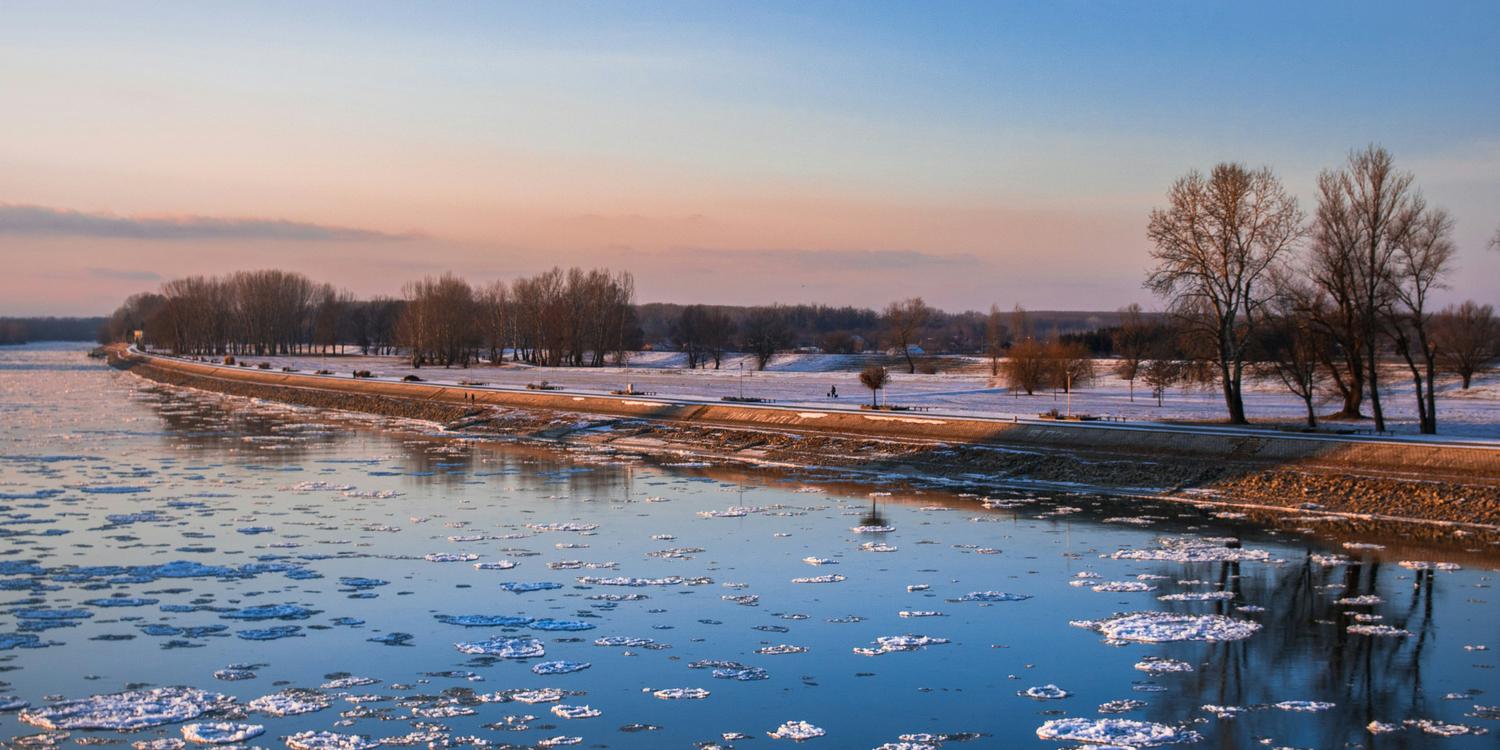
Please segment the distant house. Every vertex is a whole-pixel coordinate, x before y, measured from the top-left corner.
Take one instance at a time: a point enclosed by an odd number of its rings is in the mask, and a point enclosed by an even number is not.
[[[925,349],[919,345],[912,344],[907,347],[907,351],[903,352],[900,348],[894,347],[886,350],[886,354],[892,356],[903,356],[907,353],[913,356],[921,356],[925,355]]]

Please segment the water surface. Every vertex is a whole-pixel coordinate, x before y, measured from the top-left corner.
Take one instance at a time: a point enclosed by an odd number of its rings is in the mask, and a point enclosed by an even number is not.
[[[227,696],[209,716],[266,726],[249,744],[275,748],[295,732],[325,730],[396,743],[533,744],[562,736],[592,747],[783,746],[766,734],[797,719],[826,731],[810,747],[873,748],[908,735],[950,735],[943,747],[1074,747],[1036,736],[1048,720],[1117,718],[1160,724],[1188,747],[1494,747],[1499,684],[1500,606],[1492,595],[1493,551],[1379,540],[1386,548],[1345,548],[1336,522],[1311,522],[1306,533],[1261,531],[1197,508],[978,486],[965,493],[854,482],[845,477],[680,465],[634,457],[456,440],[423,425],[348,418],[155,386],[86,359],[77,345],[38,345],[0,350],[0,695],[15,697],[0,719],[4,738],[40,733],[15,709],[148,686],[187,686]],[[1138,612],[1191,615],[1170,625],[1254,631],[1233,641],[1115,642],[1081,622]],[[328,708],[285,718],[246,708],[252,700],[297,687]],[[536,638],[546,655],[522,660],[462,652],[454,644]],[[179,723],[130,732],[76,730],[60,742],[181,738]],[[930,645],[879,653],[882,636],[930,636]],[[520,703],[515,690],[561,689],[558,702]],[[532,667],[557,660],[591,665],[582,671],[537,675]],[[552,713],[553,706],[591,706],[601,715],[570,720]],[[704,688],[701,699],[662,700],[654,690]],[[1183,563],[1161,549],[1176,549],[1230,559]],[[1415,571],[1401,562],[1448,562],[1458,570]],[[889,532],[860,531],[874,505]],[[1036,698],[1018,694],[1052,685],[1066,697]],[[1183,671],[1143,671],[1154,659]],[[247,679],[218,679],[232,665]],[[1371,721],[1397,727],[1376,736]],[[511,569],[476,569],[503,560]]]

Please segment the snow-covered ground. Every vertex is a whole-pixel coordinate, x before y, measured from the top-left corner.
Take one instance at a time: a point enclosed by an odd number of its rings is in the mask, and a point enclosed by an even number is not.
[[[404,358],[348,356],[250,357],[246,361],[309,372],[323,368],[343,376],[356,369],[372,371],[378,377],[398,379],[411,373],[433,383],[483,382],[489,385],[519,387],[544,381],[571,391],[608,393],[632,385],[635,391],[667,397],[714,400],[741,393],[787,405],[854,408],[870,399],[870,392],[858,383],[858,368],[874,360],[858,355],[790,354],[777,356],[766,371],[755,371],[752,356],[728,355],[718,369],[685,370],[685,356],[675,352],[641,352],[633,356],[628,367],[578,368],[543,368],[522,365],[412,368]],[[904,367],[892,366],[890,384],[881,394],[881,402],[929,408],[936,412],[994,417],[1031,417],[1051,409],[1068,410],[1067,395],[1048,392],[1030,396],[1014,393],[990,377],[987,359],[943,360],[953,370],[939,374],[905,374]],[[1072,394],[1071,411],[1138,421],[1221,421],[1226,412],[1218,389],[1172,389],[1160,408],[1139,381],[1132,401],[1128,383],[1109,374],[1111,362],[1099,361],[1097,382]],[[1439,434],[1443,436],[1500,439],[1500,373],[1477,375],[1470,390],[1460,390],[1458,378],[1441,379],[1438,395]],[[1246,408],[1252,422],[1300,424],[1304,414],[1303,404],[1276,381],[1251,380],[1246,383]],[[1390,366],[1381,391],[1389,428],[1399,433],[1416,433],[1416,411],[1412,387],[1405,367]],[[1339,406],[1330,391],[1318,413],[1335,412]],[[1339,424],[1365,430],[1373,428],[1370,420]],[[827,395],[836,386],[839,398]]]

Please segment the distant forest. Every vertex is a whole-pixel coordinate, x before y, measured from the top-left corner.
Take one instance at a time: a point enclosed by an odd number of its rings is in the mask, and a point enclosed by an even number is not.
[[[279,271],[238,272],[219,277],[192,277],[168,281],[159,291],[132,295],[102,327],[101,341],[122,341],[141,329],[148,344],[185,354],[230,355],[356,351],[407,354],[418,364],[459,365],[504,357],[549,366],[604,365],[606,359],[642,349],[688,351],[691,365],[717,364],[725,351],[750,352],[764,363],[778,351],[801,350],[846,354],[892,350],[917,354],[995,354],[1013,339],[1014,313],[937,310],[915,297],[880,310],[848,306],[800,305],[725,306],[635,302],[631,274],[606,270],[555,269],[532,277],[477,287],[452,274],[410,282],[400,298],[361,298],[298,274]],[[1108,331],[1121,325],[1121,312],[1026,311],[1024,337],[1076,340],[1101,355],[1108,355],[1113,340]]]
[[[100,334],[109,319],[104,317],[2,317],[0,321],[0,345],[10,345],[41,341],[94,341]]]

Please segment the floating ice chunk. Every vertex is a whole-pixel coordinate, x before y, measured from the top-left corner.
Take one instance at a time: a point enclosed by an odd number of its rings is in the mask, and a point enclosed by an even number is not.
[[[478,570],[507,570],[515,568],[518,564],[513,561],[509,560],[501,560],[497,561],[481,562],[474,563],[473,567]]]
[[[544,688],[542,689],[517,691],[510,694],[511,700],[531,705],[561,701],[563,694],[561,690],[553,688]]]
[[[1385,545],[1373,543],[1353,542],[1345,542],[1341,545],[1344,549],[1355,550],[1380,550],[1385,548]]]
[[[17,711],[26,708],[30,706],[30,702],[15,696],[0,696],[0,712]]]
[[[28,620],[60,620],[93,618],[94,613],[83,609],[61,609],[34,608],[17,610],[12,613],[17,618]]]
[[[187,687],[163,687],[92,696],[88,698],[58,702],[42,707],[22,710],[18,716],[22,722],[50,730],[98,730],[131,731],[190,720],[228,701],[225,696]]]
[[[1347,633],[1360,635],[1386,637],[1407,637],[1413,635],[1410,631],[1392,626],[1380,624],[1352,624],[1347,627]]]
[[[817,566],[838,564],[837,560],[825,558],[821,558],[813,556],[802,558],[802,562],[811,565]]]
[[[833,583],[845,581],[846,577],[839,574],[829,574],[820,576],[792,578],[790,582],[796,584]]]
[[[251,629],[236,631],[236,636],[244,640],[259,641],[265,641],[291,637],[300,637],[302,628],[298,626],[275,626],[270,628],[260,629]]]
[[[1200,707],[1203,711],[1214,714],[1218,719],[1233,719],[1248,709],[1238,706],[1227,706],[1211,704],[1205,704]]]
[[[1366,725],[1366,730],[1371,734],[1377,735],[1400,731],[1403,727],[1398,724],[1386,723],[1375,720]]]
[[[850,528],[853,533],[883,533],[892,532],[896,529],[892,526],[884,525],[864,525]]]
[[[584,523],[569,522],[565,523],[529,523],[525,526],[533,531],[544,532],[588,532],[597,530],[600,525],[592,523]]]
[[[576,706],[561,704],[551,707],[551,712],[558,717],[565,719],[579,719],[594,718],[602,715],[602,711],[591,707],[587,705],[580,705]]]
[[[539,658],[545,655],[545,648],[541,641],[534,638],[519,638],[495,637],[483,641],[455,643],[455,648],[462,653],[493,656],[501,658],[512,659]]]
[[[711,691],[701,688],[668,688],[651,691],[653,696],[659,699],[666,700],[700,700],[709,697]]]
[[[880,552],[894,552],[899,549],[895,546],[877,542],[867,542],[860,545],[861,551]]]
[[[595,639],[594,645],[604,647],[650,648],[656,647],[659,645],[654,639],[637,637],[615,636],[607,636]]]
[[[826,731],[805,721],[795,720],[797,721],[787,721],[775,730],[767,733],[772,739],[790,739],[799,742],[824,736]]]
[[[560,660],[537,663],[530,668],[534,674],[546,676],[572,673],[582,671],[590,668],[592,663]]]
[[[319,611],[292,604],[281,604],[277,605],[263,605],[243,608],[222,614],[222,618],[254,621],[271,619],[288,620],[303,620],[308,618]]]
[[[320,689],[327,690],[343,690],[351,688],[377,684],[381,681],[374,678],[354,676],[349,676],[332,680],[320,685]]]
[[[783,655],[800,653],[804,653],[810,650],[806,647],[786,644],[779,644],[777,645],[767,646],[756,649],[755,653],[766,655]]]
[[[123,597],[112,597],[86,600],[82,603],[88,606],[109,608],[148,606],[159,603],[159,599],[149,598]]]
[[[1337,554],[1311,554],[1310,557],[1313,563],[1323,567],[1330,567],[1348,564],[1352,561],[1348,556]]]
[[[1135,669],[1152,674],[1173,673],[1194,672],[1194,667],[1188,662],[1169,658],[1152,656],[1145,658],[1133,665]]]
[[[1486,729],[1462,724],[1453,724],[1430,719],[1409,719],[1402,722],[1407,726],[1417,728],[1427,734],[1445,737],[1452,737],[1470,734],[1486,734]]]
[[[1260,625],[1251,621],[1233,619],[1222,615],[1185,615],[1160,612],[1137,612],[1117,615],[1098,621],[1071,621],[1070,624],[1099,632],[1111,640],[1153,642],[1167,642],[1193,640],[1206,641],[1228,641],[1248,638],[1260,629]]]
[[[546,631],[558,631],[567,632],[588,630],[597,627],[593,624],[574,620],[561,620],[544,618],[532,621],[529,625],[531,629]]]
[[[315,712],[328,708],[331,704],[331,700],[323,694],[306,690],[287,690],[256,698],[247,704],[251,710],[278,717],[298,715]]]
[[[1131,747],[1148,747],[1200,741],[1202,737],[1196,732],[1163,724],[1125,719],[1107,719],[1065,718],[1047,721],[1036,730],[1037,737],[1045,740],[1078,742],[1086,744]]]
[[[1442,571],[1449,572],[1461,570],[1459,564],[1444,562],[1418,561],[1404,560],[1399,562],[1399,565],[1404,568],[1420,571]]]
[[[1271,705],[1276,708],[1282,710],[1296,712],[1320,712],[1329,710],[1335,707],[1336,703],[1314,701],[1296,700],[1280,701]]]
[[[916,610],[903,610],[898,613],[900,617],[905,618],[939,617],[944,616],[944,613],[938,611]]]
[[[1027,595],[994,591],[980,591],[968,593],[958,598],[958,602],[984,602],[988,603],[1001,602],[1012,602],[1023,601],[1032,598],[1031,594]]]
[[[201,744],[230,744],[241,743],[264,733],[266,727],[262,725],[232,722],[188,723],[180,728],[185,741]]]
[[[683,578],[676,576],[670,576],[659,578],[617,577],[602,578],[586,576],[577,577],[579,584],[594,585],[621,586],[638,587],[679,585],[685,582]]]
[[[379,743],[360,735],[342,734],[324,731],[303,731],[285,737],[285,744],[292,750],[368,750],[377,747]]]
[[[920,635],[878,636],[875,648],[859,647],[854,648],[853,652],[860,655],[875,656],[900,651],[915,651],[931,645],[949,644],[949,639]]]
[[[131,743],[132,750],[182,750],[187,746],[184,740],[176,738],[156,738],[149,740],[141,740]]]
[[[1110,581],[1091,585],[1091,591],[1102,593],[1130,593],[1154,591],[1157,587],[1141,581]]]
[[[574,736],[555,736],[550,738],[544,739],[537,743],[539,747],[547,748],[576,745],[582,743],[583,738]]]
[[[471,553],[429,553],[423,556],[423,559],[432,562],[442,563],[457,562],[471,562],[478,559],[479,555]]]
[[[1017,695],[1037,700],[1054,700],[1063,699],[1071,696],[1071,693],[1053,684],[1031,687],[1021,691],[1017,691]]]
[[[1356,596],[1346,597],[1336,600],[1335,604],[1350,606],[1371,606],[1380,604],[1384,601],[1380,596],[1371,594]]]
[[[562,584],[551,582],[504,582],[498,585],[500,589],[514,593],[527,593],[546,590],[553,590],[562,588]]]
[[[1106,714],[1118,714],[1142,709],[1148,706],[1147,702],[1136,699],[1120,699],[1106,702],[1098,706],[1098,712]]]
[[[433,617],[441,623],[466,627],[524,627],[532,623],[532,618],[518,616],[473,614],[463,615],[437,614]]]
[[[1158,600],[1165,601],[1223,601],[1235,598],[1236,593],[1232,591],[1210,591],[1208,592],[1187,592],[1157,596]]]
[[[1110,557],[1119,560],[1164,561],[1188,563],[1199,562],[1266,562],[1270,560],[1270,554],[1263,550],[1244,549],[1237,546],[1227,546],[1219,540],[1190,537],[1163,537],[1157,539],[1158,549],[1128,549],[1115,552]]]

